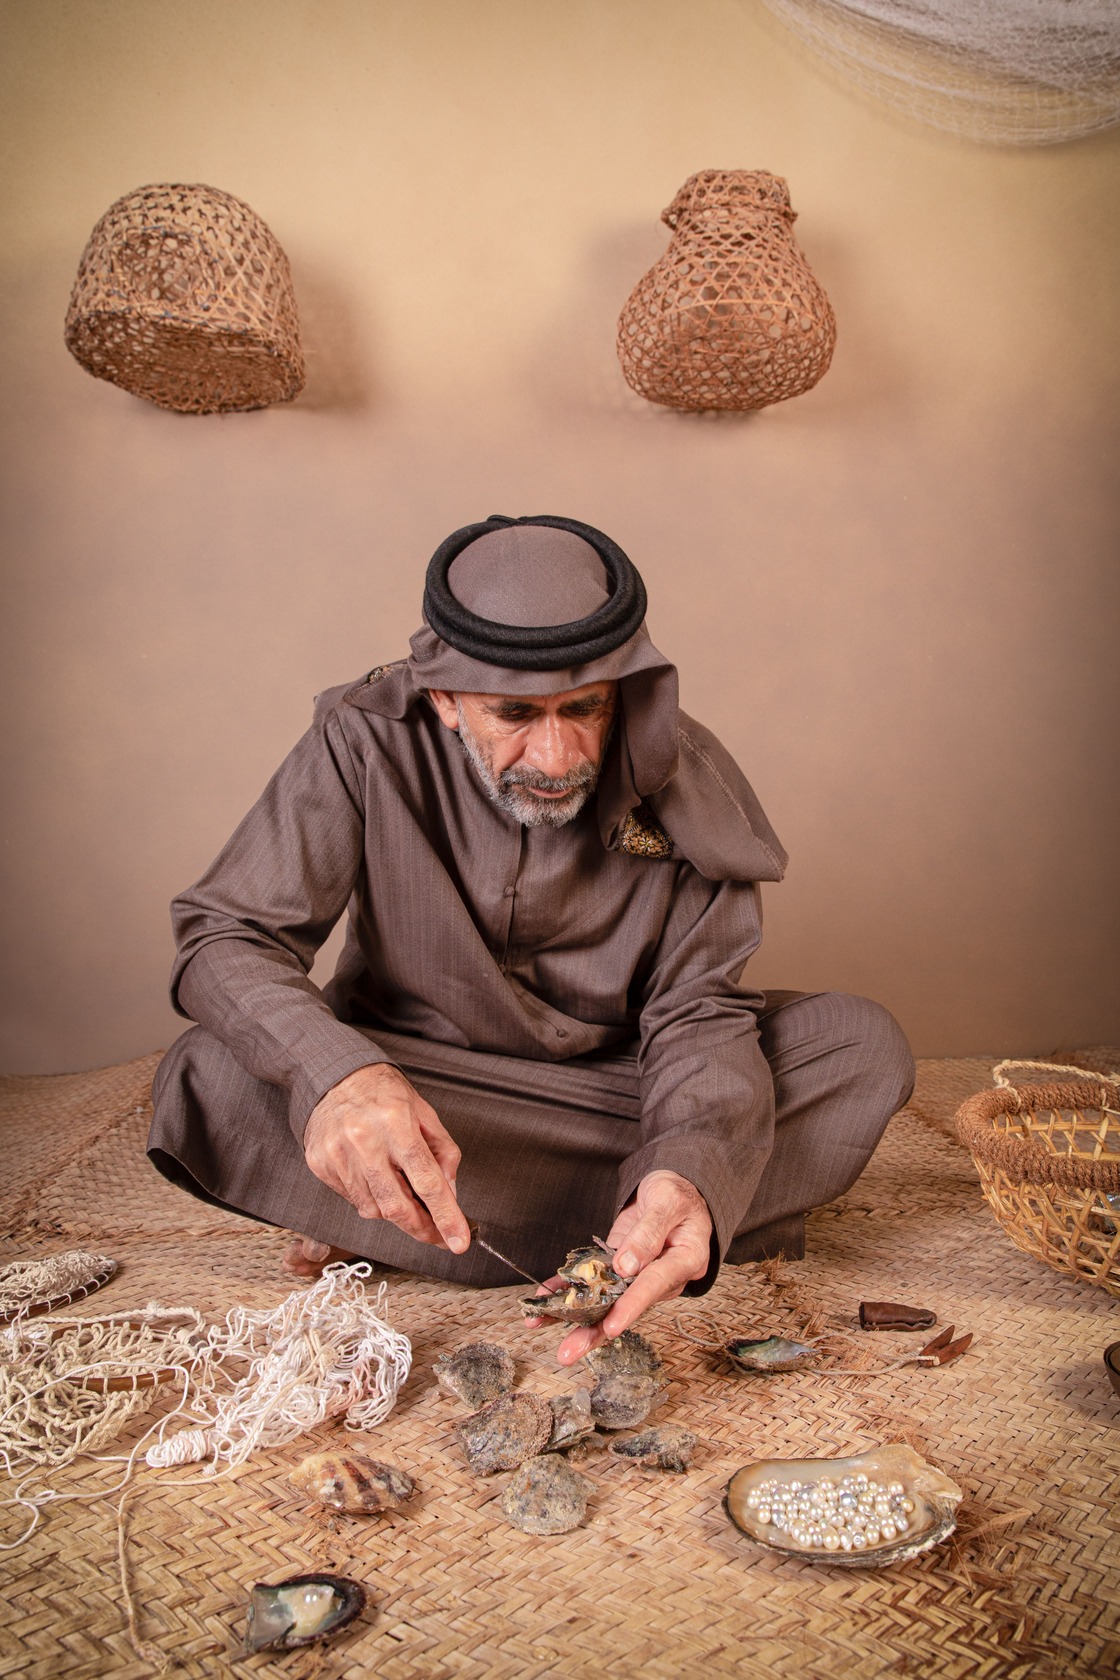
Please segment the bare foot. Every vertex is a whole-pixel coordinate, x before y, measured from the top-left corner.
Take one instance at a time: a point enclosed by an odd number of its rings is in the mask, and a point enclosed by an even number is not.
[[[325,1266],[334,1262],[357,1258],[353,1253],[342,1248],[334,1247],[310,1237],[297,1235],[290,1244],[282,1260],[283,1269],[291,1276],[314,1279],[320,1277]]]

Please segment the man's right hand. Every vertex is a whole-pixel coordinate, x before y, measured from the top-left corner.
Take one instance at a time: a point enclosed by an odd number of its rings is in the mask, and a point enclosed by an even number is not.
[[[361,1067],[330,1089],[311,1112],[304,1135],[305,1159],[312,1172],[353,1206],[362,1218],[388,1220],[413,1239],[463,1253],[469,1246],[471,1233],[455,1197],[455,1184],[461,1153],[434,1111],[395,1066],[383,1063]]]

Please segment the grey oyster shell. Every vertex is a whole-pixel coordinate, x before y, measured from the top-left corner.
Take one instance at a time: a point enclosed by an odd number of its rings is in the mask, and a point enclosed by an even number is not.
[[[294,1649],[329,1639],[360,1614],[366,1603],[366,1593],[361,1584],[351,1578],[329,1574],[302,1574],[271,1584],[256,1584],[251,1591],[245,1640],[246,1653],[267,1649]]]
[[[374,1514],[397,1508],[411,1497],[416,1488],[413,1479],[393,1466],[354,1453],[324,1452],[310,1455],[301,1461],[289,1478],[295,1487],[328,1509],[351,1514]]]
[[[591,1350],[586,1358],[597,1380],[590,1396],[592,1417],[599,1427],[612,1430],[636,1427],[644,1422],[665,1384],[662,1361],[650,1344],[637,1331],[627,1330],[617,1337]]]
[[[526,1316],[542,1317],[581,1326],[590,1326],[601,1322],[615,1302],[624,1292],[631,1280],[620,1277],[611,1266],[615,1251],[596,1238],[593,1245],[571,1251],[556,1272],[568,1287],[543,1296],[522,1297],[520,1305]]]
[[[592,1419],[590,1391],[578,1390],[571,1394],[553,1397],[548,1401],[553,1414],[552,1430],[547,1445],[550,1451],[565,1449],[585,1439],[594,1433],[595,1426]]]
[[[841,1567],[882,1567],[904,1562],[932,1548],[953,1533],[963,1490],[906,1444],[892,1443],[849,1458],[762,1461],[740,1469],[728,1482],[723,1505],[732,1523],[753,1542],[785,1555]],[[901,1483],[915,1506],[908,1529],[901,1537],[856,1551],[809,1549],[759,1520],[757,1511],[746,1504],[752,1490],[770,1478],[795,1478],[804,1484],[825,1476],[835,1480],[861,1473]]]
[[[547,1401],[531,1393],[510,1393],[491,1401],[459,1423],[456,1432],[469,1466],[476,1474],[487,1475],[503,1470],[512,1470],[545,1449],[552,1429],[553,1413]]]
[[[511,1480],[500,1501],[501,1509],[511,1524],[530,1534],[545,1535],[565,1533],[575,1528],[584,1520],[591,1485],[556,1452],[528,1459]]]
[[[688,1467],[698,1438],[684,1427],[668,1425],[648,1429],[632,1437],[612,1442],[609,1451],[615,1457],[632,1460],[642,1470],[683,1473]]]
[[[439,1358],[433,1368],[440,1390],[445,1394],[459,1399],[473,1410],[509,1391],[514,1383],[515,1363],[511,1352],[497,1344],[481,1341],[466,1344]]]

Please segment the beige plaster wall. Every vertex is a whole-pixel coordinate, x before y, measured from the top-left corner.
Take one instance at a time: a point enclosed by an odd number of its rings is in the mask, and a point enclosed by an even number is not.
[[[4,0],[0,392],[5,490],[5,966],[1,1068],[28,1073],[103,1064],[165,1044],[178,1028],[165,1001],[169,896],[201,870],[307,720],[313,692],[402,652],[416,621],[424,561],[449,529],[494,510],[570,512],[609,529],[646,573],[654,635],[680,662],[684,700],[740,757],[793,856],[787,883],[768,892],[763,983],[866,990],[896,1010],[921,1054],[1029,1051],[1120,1036],[1116,950],[1117,387],[1120,134],[1035,153],[984,149],[904,123],[835,85],[749,0]],[[289,251],[304,322],[309,385],[294,407],[214,419],[170,416],[86,375],[66,354],[60,329],[77,260],[94,221],[125,190],[156,180],[208,181],[247,199]],[[687,174],[705,166],[766,167],[790,180],[802,246],[835,305],[841,337],[832,370],[813,394],[752,417],[690,417],[652,408],[626,390],[613,355],[614,320],[631,286],[665,246],[658,214]]]

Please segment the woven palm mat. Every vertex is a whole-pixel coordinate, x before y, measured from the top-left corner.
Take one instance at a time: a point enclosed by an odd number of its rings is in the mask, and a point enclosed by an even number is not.
[[[601,1455],[581,1467],[594,1487],[585,1526],[566,1536],[533,1539],[507,1526],[496,1505],[505,1477],[479,1480],[466,1470],[452,1436],[458,1406],[437,1396],[430,1368],[439,1353],[468,1338],[496,1338],[516,1353],[521,1386],[549,1395],[587,1380],[555,1367],[556,1330],[524,1330],[511,1289],[476,1293],[389,1273],[392,1322],[414,1340],[414,1369],[394,1412],[371,1438],[346,1438],[413,1473],[421,1491],[402,1513],[365,1520],[314,1515],[286,1478],[304,1452],[342,1438],[336,1426],[257,1457],[232,1476],[208,1483],[192,1471],[140,1471],[130,1505],[128,1559],[143,1635],[193,1680],[229,1673],[348,1680],[374,1672],[388,1680],[680,1677],[971,1676],[1102,1676],[1120,1664],[1120,1538],[1117,1533],[1120,1409],[1104,1378],[1101,1350],[1120,1335],[1120,1314],[1110,1296],[1018,1253],[987,1213],[968,1155],[939,1134],[961,1094],[988,1083],[993,1058],[921,1064],[916,1108],[897,1116],[867,1171],[844,1199],[811,1217],[806,1262],[726,1269],[712,1294],[689,1308],[727,1334],[851,1325],[860,1298],[894,1299],[925,1304],[977,1337],[968,1355],[946,1368],[832,1379],[810,1371],[770,1379],[737,1377],[676,1330],[679,1302],[653,1310],[643,1323],[674,1379],[656,1418],[689,1426],[702,1442],[684,1476],[650,1476]],[[164,1185],[142,1157],[153,1058],[83,1076],[0,1081],[9,1138],[4,1255],[50,1253],[79,1243],[114,1254],[121,1270],[97,1299],[107,1310],[189,1302],[218,1317],[236,1302],[272,1306],[288,1291],[279,1271],[283,1234],[206,1208]],[[720,1498],[732,1470],[760,1457],[848,1454],[890,1438],[908,1438],[966,1489],[957,1537],[932,1553],[887,1571],[850,1570],[781,1558],[754,1547],[727,1524]],[[7,1612],[0,1671],[45,1679],[152,1674],[128,1642],[117,1573],[115,1499],[48,1507],[38,1533],[3,1560]],[[351,1574],[368,1584],[372,1607],[332,1647],[238,1659],[249,1586],[319,1566]],[[96,1492],[115,1468],[82,1461],[53,1478],[60,1492]],[[856,1355],[882,1362],[913,1339],[883,1335],[863,1340]],[[20,1532],[12,1510],[0,1511],[0,1538]]]

